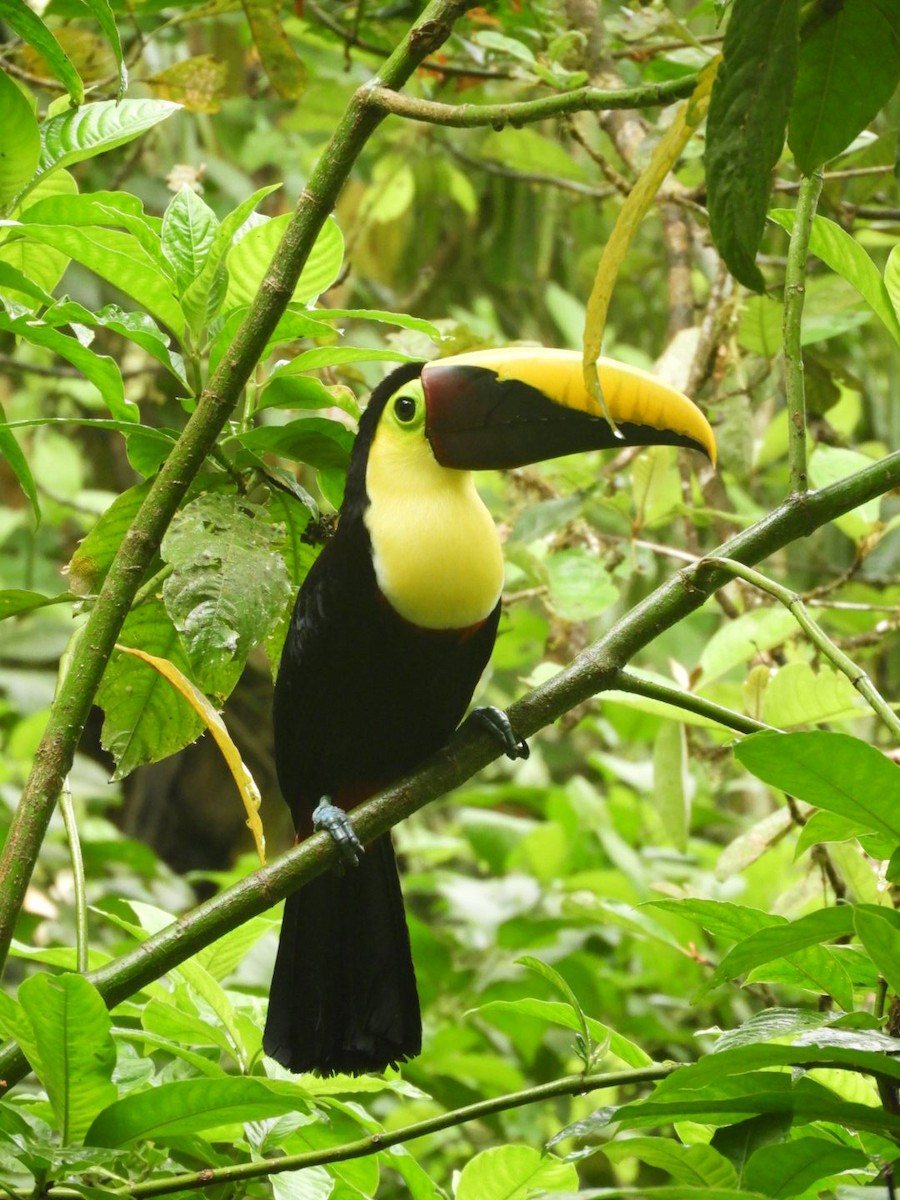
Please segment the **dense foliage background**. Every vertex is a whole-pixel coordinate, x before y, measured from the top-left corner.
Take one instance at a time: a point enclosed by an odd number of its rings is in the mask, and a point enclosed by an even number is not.
[[[897,148],[900,14],[891,0],[499,3],[482,9],[436,0],[421,19],[417,6],[52,0],[39,17],[21,0],[0,0],[0,730],[1,926],[13,933],[0,1005],[0,1188],[8,1195],[232,1195],[517,1198],[531,1195],[892,1198],[900,1132],[900,983],[898,727],[900,271]],[[262,875],[238,787],[207,726],[223,708],[220,735],[252,812],[257,784],[270,861],[293,840],[273,775],[270,727],[271,680],[291,603],[338,507],[359,404],[390,363],[522,340],[576,348],[602,334],[604,353],[657,371],[698,399],[717,429],[718,470],[666,448],[573,458],[479,480],[506,540],[507,582],[502,630],[482,694],[535,732],[528,762],[496,764],[396,827],[426,1026],[422,1057],[383,1078],[292,1079],[261,1055],[260,1038],[279,916],[269,903],[312,868],[312,851]],[[439,765],[438,781],[461,782],[488,758],[484,742],[465,734]],[[440,789],[430,776],[368,820],[392,823]],[[724,553],[765,573],[701,564]]]

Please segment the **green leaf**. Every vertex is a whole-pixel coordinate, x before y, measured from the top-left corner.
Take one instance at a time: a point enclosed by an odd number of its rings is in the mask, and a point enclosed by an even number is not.
[[[822,722],[863,715],[869,711],[862,698],[844,674],[824,665],[816,672],[807,662],[792,662],[777,669],[770,676],[763,695],[763,720],[770,725],[785,727]]]
[[[571,1004],[528,997],[517,1000],[504,1000],[488,1001],[471,1011],[488,1016],[492,1013],[511,1013],[534,1018],[546,1024],[554,1024],[576,1032],[582,1032],[582,1020]],[[585,1016],[584,1021],[592,1039],[597,1046],[608,1046],[608,1052],[635,1068],[652,1065],[653,1061],[638,1045],[600,1022]]]
[[[674,448],[666,446],[652,446],[643,451],[635,461],[632,471],[632,494],[640,526],[651,527],[671,521],[673,514],[681,510],[683,506],[680,480]]]
[[[30,242],[21,236],[11,240],[7,230],[0,228],[0,263],[7,264],[26,277],[30,284],[45,293],[51,293],[62,277],[69,262],[68,256],[45,245]],[[70,194],[76,191],[76,182],[69,172],[62,170],[42,178],[12,214],[18,218],[23,218],[38,200],[53,196]],[[21,292],[12,292],[4,286],[6,298],[34,309],[40,306],[30,302],[31,296]]]
[[[15,136],[4,136],[0,149],[0,211],[21,192],[35,175],[40,155],[40,137],[37,120],[31,105],[26,97],[9,75],[0,69],[0,127],[8,131],[15,130]],[[15,0],[42,28],[42,24],[22,0]]]
[[[0,310],[0,330],[15,334],[27,342],[50,350],[76,367],[96,388],[101,398],[114,416],[120,420],[133,420],[140,415],[136,405],[125,400],[123,382],[118,365],[111,357],[97,354],[86,346],[76,337],[71,337],[48,325],[29,316],[12,318]]]
[[[648,905],[671,913],[694,922],[711,933],[729,940],[738,941],[761,929],[777,924],[780,919],[774,915],[760,910],[727,902],[697,899],[651,900]]]
[[[704,685],[718,678],[737,665],[746,663],[761,652],[768,650],[784,641],[799,628],[788,610],[780,606],[753,609],[720,626],[707,642],[701,654],[699,662]]]
[[[181,106],[167,101],[144,98],[89,103],[50,118],[41,126],[42,150],[39,170],[41,174],[88,159],[127,143],[174,114]]]
[[[26,612],[60,603],[72,602],[74,598],[70,593],[64,593],[51,597],[32,591],[17,589],[5,589],[0,591],[0,620]],[[0,449],[2,449],[2,440],[0,440]]]
[[[120,494],[106,510],[76,549],[66,571],[73,594],[83,597],[97,594],[123,538],[148,492],[150,484],[145,482],[133,486]]]
[[[816,488],[824,487],[848,477],[863,469],[872,465],[872,458],[852,449],[819,444],[809,459],[809,472],[810,480]],[[875,497],[864,504],[836,518],[834,524],[845,534],[857,542],[871,535],[880,518],[881,497]]]
[[[868,1167],[869,1157],[863,1150],[818,1137],[802,1136],[780,1144],[762,1147],[753,1154],[746,1165],[743,1180],[745,1186],[779,1200],[792,1200],[806,1192],[813,1184],[830,1176],[855,1169],[860,1170]]]
[[[549,585],[549,600],[557,615],[568,621],[584,621],[601,614],[614,604],[618,597],[618,589],[596,555],[576,547],[550,554],[545,561]]]
[[[289,214],[271,219],[260,219],[259,223],[252,226],[229,251],[226,260],[229,273],[229,283],[223,307],[226,311],[252,302],[269,267],[291,218]],[[308,304],[331,285],[339,274],[343,258],[343,238],[336,222],[329,218],[322,226],[295,287],[291,299],[296,304]]]
[[[707,126],[706,165],[711,233],[732,275],[754,291],[763,291],[764,280],[754,261],[764,228],[773,168],[781,153],[797,68],[799,0],[734,0],[723,44],[723,59],[712,91]]]
[[[41,512],[36,485],[27,459],[9,426],[4,408],[0,403],[0,452],[13,472],[30,504],[36,521],[41,522]],[[0,326],[2,326],[3,313],[0,311]]]
[[[334,331],[324,322],[317,319],[318,310],[309,310],[299,305],[290,305],[280,319],[259,358],[264,360],[274,348],[302,338],[329,338],[334,336]],[[240,326],[246,318],[248,307],[242,306],[230,312],[221,324],[212,346],[210,354],[210,371],[215,370],[223,355],[230,347]],[[194,290],[193,284],[187,295]]]
[[[654,773],[654,803],[666,832],[677,850],[684,852],[687,847],[691,815],[690,782],[687,770],[687,744],[684,724],[674,721],[662,721],[654,743],[653,767]]]
[[[144,308],[181,338],[185,327],[184,315],[172,291],[172,284],[154,259],[131,232],[97,226],[78,227],[69,225],[18,223],[8,228],[9,237],[23,237],[53,248],[80,263],[134,299]]]
[[[319,308],[314,311],[317,318],[325,321],[362,320],[388,324],[426,334],[431,339],[439,343],[444,340],[444,336],[439,328],[431,322],[421,318],[402,313],[371,309],[323,309]]]
[[[830,959],[823,954],[807,955],[797,954],[812,946],[820,950],[819,943],[853,932],[853,910],[848,906],[815,911],[790,923],[782,919],[772,926],[755,932],[732,948],[723,958],[716,969],[701,989],[701,996],[722,983],[748,971],[752,968],[779,958],[785,958],[820,984],[829,983],[821,989],[830,993],[833,973]]]
[[[692,1187],[729,1187],[738,1183],[737,1173],[726,1157],[708,1144],[683,1145],[672,1139],[660,1137],[635,1137],[604,1143],[602,1153],[614,1163],[635,1159],[659,1170],[665,1171],[677,1181]]]
[[[20,38],[27,43],[42,56],[55,77],[63,83],[74,105],[81,105],[84,99],[84,88],[83,83],[75,67],[62,47],[38,15],[22,0],[2,0],[2,17]],[[4,124],[3,128],[8,129],[12,127]]]
[[[128,72],[124,57],[118,29],[113,12],[108,0],[82,0],[92,14],[110,45],[114,53],[118,68],[117,100],[121,102],[127,89],[128,83]]]
[[[185,645],[197,678],[206,692],[216,692],[221,675],[228,686],[233,686],[235,669],[245,661],[250,650],[267,638],[293,596],[293,588],[282,559],[273,551],[279,536],[268,522],[264,510],[233,495],[204,495],[191,502],[175,517],[162,542],[162,557],[174,568],[162,587],[165,606]]]
[[[572,1192],[578,1188],[578,1175],[575,1167],[526,1145],[504,1145],[480,1152],[467,1163],[460,1174],[454,1200],[528,1200],[537,1193]]]
[[[229,1125],[263,1120],[306,1108],[309,1094],[298,1084],[247,1077],[231,1076],[218,1079],[183,1080],[157,1085],[140,1092],[131,1093],[99,1113],[85,1136],[85,1144],[113,1147],[144,1139],[163,1141]]]
[[[301,352],[292,359],[279,367],[279,374],[287,376],[334,366],[357,362],[380,361],[403,363],[414,361],[411,357],[398,351],[363,347],[334,345],[315,348]]]
[[[900,321],[884,281],[875,264],[859,242],[836,223],[818,214],[814,217],[808,250],[855,288],[883,323],[896,342],[900,345]],[[790,232],[793,228],[794,214],[793,210],[774,209],[769,214],[769,218]]]
[[[187,394],[192,390],[185,376],[184,362],[181,355],[170,349],[171,339],[145,312],[126,312],[113,303],[94,312],[75,302],[67,300],[54,305],[44,313],[44,318],[49,324],[60,320],[109,329],[137,345],[168,370]],[[151,437],[157,431],[150,430]]]
[[[218,313],[223,297],[218,294],[219,284],[226,256],[238,231],[262,200],[281,186],[274,184],[257,190],[231,212],[218,224],[205,260],[199,273],[182,295],[182,304],[190,325],[195,332],[205,327]],[[214,371],[219,357],[211,357],[210,374]],[[237,327],[236,323],[223,350],[230,344]]]
[[[280,426],[268,426],[251,430],[239,436],[236,440],[254,452],[271,452],[297,462],[303,462],[318,469],[338,468],[346,471],[355,435],[338,422],[322,418],[309,417],[296,420]]]
[[[114,780],[123,778],[138,766],[158,761],[194,742],[205,727],[193,709],[155,669],[130,655],[114,652],[95,698],[105,714],[101,735],[102,744],[115,758]],[[192,668],[177,633],[160,600],[150,599],[129,613],[119,637],[119,642],[171,661],[187,678],[192,678]]]
[[[735,746],[734,755],[752,773],[770,785],[809,803],[840,815],[857,824],[900,842],[900,770],[877,749],[858,739],[831,730],[781,734],[764,732],[748,736]]]
[[[829,1121],[846,1128],[876,1133],[882,1136],[900,1133],[900,1117],[873,1106],[848,1102],[805,1079],[794,1085],[789,1075],[760,1071],[719,1082],[707,1075],[702,1090],[692,1091],[657,1088],[653,1096],[607,1111],[607,1120],[620,1122],[624,1128],[666,1124],[671,1121],[694,1121],[716,1126],[727,1125],[742,1117],[764,1114],[787,1114],[796,1122]],[[663,1082],[677,1078],[680,1072]]]
[[[900,916],[892,909],[879,910],[870,906],[860,907],[856,910],[855,925],[857,934],[890,988],[896,996],[900,996]]]
[[[895,313],[900,320],[900,243],[891,250],[885,269],[884,283],[894,308]]]
[[[56,976],[38,974],[27,979],[19,988],[19,1000],[32,1026],[40,1057],[42,1078],[59,1125],[63,1145],[80,1142],[99,1111],[111,1103],[118,1094],[111,1078],[115,1062],[115,1049],[111,1034],[111,1022],[106,1006],[96,989],[82,976],[73,973]]]
[[[212,249],[218,224],[215,214],[191,187],[183,185],[170,202],[165,211],[162,224],[161,243],[162,252],[173,268],[179,296],[183,295],[199,275]]]
[[[809,27],[803,31],[799,54],[798,72],[790,118],[789,144],[799,167],[806,175],[843,151],[888,102],[900,80],[900,11],[891,0],[843,0],[840,5],[822,5],[813,13]]]

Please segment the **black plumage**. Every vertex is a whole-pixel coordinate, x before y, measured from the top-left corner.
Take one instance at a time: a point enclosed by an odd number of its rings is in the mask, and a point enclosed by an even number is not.
[[[493,647],[500,605],[479,626],[462,630],[422,630],[396,614],[379,590],[364,516],[368,500],[365,487],[366,460],[384,404],[397,388],[420,373],[421,363],[395,370],[374,392],[361,422],[348,473],[345,500],[335,535],[324,548],[299,591],[278,674],[273,711],[278,778],[300,839],[311,834],[311,813],[323,795],[347,810],[412,769],[443,744],[462,719]],[[419,1053],[421,1038],[419,1005],[395,858],[389,834],[368,847],[358,867],[322,875],[288,898],[271,990],[264,1044],[267,1053],[293,1071],[354,1072],[380,1069]]]

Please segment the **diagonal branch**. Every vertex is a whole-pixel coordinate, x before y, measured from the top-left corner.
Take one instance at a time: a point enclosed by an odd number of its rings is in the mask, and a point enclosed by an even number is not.
[[[273,906],[284,897],[338,862],[339,853],[329,834],[314,835],[275,861],[198,907],[127,954],[88,975],[111,1008],[243,922]],[[730,573],[703,560],[685,567],[622,618],[605,636],[576,658],[564,671],[511,706],[510,715],[516,734],[528,737],[596,694],[620,685],[619,672],[635,653],[697,608],[730,579]],[[755,563],[857,506],[900,485],[900,455],[900,450],[827,488],[790,498],[771,514],[727,541],[714,554],[748,564]],[[353,825],[362,842],[366,844],[431,801],[457,787],[497,756],[496,739],[468,724],[443,749],[415,772],[353,811]],[[10,1041],[0,1051],[0,1077],[9,1087],[27,1073],[28,1065],[17,1045]]]

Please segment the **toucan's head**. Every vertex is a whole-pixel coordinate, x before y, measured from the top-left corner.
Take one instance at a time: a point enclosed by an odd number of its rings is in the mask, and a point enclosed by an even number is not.
[[[407,364],[394,371],[375,389],[362,421],[351,474],[365,474],[365,461],[377,436],[380,452],[389,456],[401,470],[406,462],[462,470],[513,468],[585,450],[661,444],[683,446],[703,452],[714,464],[716,456],[715,437],[704,415],[690,399],[637,368],[604,359],[599,361],[599,378],[606,406],[621,436],[617,436],[607,419],[595,415],[582,376],[582,356],[578,352],[528,347],[481,351],[424,363]]]

